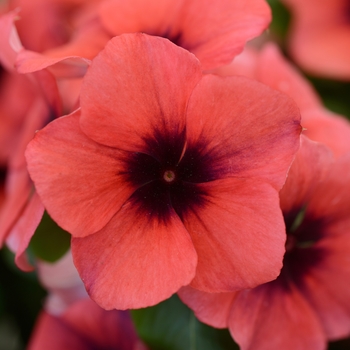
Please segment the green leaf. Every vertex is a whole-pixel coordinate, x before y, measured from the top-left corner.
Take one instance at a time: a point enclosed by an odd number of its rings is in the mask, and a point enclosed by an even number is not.
[[[41,259],[48,262],[55,262],[60,258],[69,250],[70,244],[71,235],[58,226],[45,211],[42,220],[35,233],[31,240],[29,248],[32,254]]]
[[[216,329],[210,327],[198,321],[191,310],[181,302],[176,294],[169,299],[153,307],[136,310],[132,310],[132,316],[138,333],[141,339],[153,350],[234,350],[239,348],[234,342],[229,334],[228,330]]]
[[[278,0],[268,0],[272,13],[272,21],[269,28],[277,37],[280,41],[280,45],[281,43],[283,45],[289,29],[290,21],[291,16],[287,8]]]

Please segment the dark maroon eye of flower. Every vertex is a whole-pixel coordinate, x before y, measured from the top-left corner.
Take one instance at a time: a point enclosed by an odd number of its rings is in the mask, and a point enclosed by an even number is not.
[[[345,0],[344,3],[343,11],[341,13],[343,16],[346,24],[350,25],[350,0]]]
[[[176,176],[174,171],[170,170],[166,170],[164,173],[163,177],[164,181],[168,183],[172,183],[176,180]]]
[[[318,218],[314,218],[309,215],[306,215],[306,207],[302,208],[298,209],[284,215],[287,233],[286,248],[286,252],[284,257],[282,274],[286,274],[290,278],[294,280],[302,280],[303,276],[308,273],[308,270],[318,264],[324,257],[326,253],[315,244],[324,236],[324,222]]]
[[[0,183],[4,182],[6,178],[7,174],[7,168],[5,167],[0,167]]]
[[[205,150],[204,146],[199,144],[195,145],[186,145],[184,132],[172,135],[167,135],[156,131],[153,136],[145,139],[145,153],[131,153],[129,157],[125,160],[125,173],[127,180],[131,182],[133,186],[138,188],[133,195],[132,200],[138,203],[139,209],[144,214],[158,217],[162,220],[166,220],[172,208],[181,218],[187,210],[193,210],[198,206],[204,205],[206,192],[200,187],[199,183],[210,181],[215,179],[215,173],[212,169],[213,159]]]

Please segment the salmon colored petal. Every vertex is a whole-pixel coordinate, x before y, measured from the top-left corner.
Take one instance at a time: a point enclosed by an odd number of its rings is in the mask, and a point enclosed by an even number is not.
[[[313,195],[316,187],[321,183],[328,174],[328,170],[333,160],[333,158],[330,150],[322,144],[317,143],[310,140],[306,137],[302,135],[301,140],[301,145],[298,151],[291,167],[285,184],[280,193],[281,208],[284,213],[291,213],[296,210],[300,211]]]
[[[200,290],[210,292],[225,292],[254,287],[259,284],[275,279],[279,275],[282,264],[286,235],[282,214],[279,207],[279,200],[277,191],[267,184],[245,179],[234,179],[230,178],[199,184],[199,188],[207,193],[203,206],[194,211],[188,213],[184,218],[184,223],[190,234],[198,255],[198,263],[196,275],[190,286]]]
[[[114,35],[118,35],[126,33],[144,32],[148,34],[161,36],[161,33],[166,33],[171,30],[171,28],[183,4],[183,0],[177,1],[169,0],[157,1],[133,0],[129,1],[121,0],[111,0],[109,1],[103,1],[99,8],[99,16],[105,28]]]
[[[44,52],[49,57],[54,57],[77,56],[82,57],[86,59],[93,59],[105,46],[111,37],[105,30],[98,19],[94,18],[93,20],[90,20],[86,23],[78,27],[73,34],[74,34],[70,41],[67,44],[58,46]]]
[[[188,106],[186,123],[188,144],[197,143],[204,144],[202,152],[207,157],[213,160],[213,172],[216,178],[235,177],[256,177],[268,182],[278,189],[284,184],[287,172],[299,146],[299,135],[301,130],[299,110],[291,99],[280,93],[252,80],[242,77],[220,77],[212,75],[206,75],[196,87],[193,92]]]
[[[84,76],[90,63],[92,63],[88,59],[76,56],[56,57],[49,57],[32,51],[26,50],[22,50],[18,55],[16,61],[16,65],[18,73],[30,73],[38,71],[47,68],[57,77],[63,77],[67,78]]]
[[[62,316],[58,317],[53,316],[45,312],[41,313],[37,322],[28,347],[29,350],[44,350],[48,349],[55,350],[61,350],[67,348],[76,350],[97,349],[111,349],[128,350],[137,349],[136,345],[138,341],[129,313],[117,310],[107,311],[102,309],[89,299],[83,299],[73,304]]]
[[[32,185],[29,178],[27,170],[23,168],[12,170],[7,176],[5,191],[5,200],[1,209],[0,214],[0,245],[1,247],[16,222],[19,218],[23,211],[27,203],[32,189]]]
[[[147,215],[139,215],[134,203],[130,202],[123,206],[113,219],[99,232],[88,237],[72,239],[72,252],[75,264],[91,298],[105,309],[118,309],[139,308],[154,305],[168,298],[180,288],[190,283],[194,276],[197,260],[197,256],[190,238],[178,216],[173,212],[169,213],[166,221],[160,221]]]
[[[71,347],[77,350],[86,350],[86,341],[81,339],[74,331],[69,329],[65,323],[57,317],[45,312],[42,312],[39,316],[37,320],[30,340],[28,346],[28,350],[45,350],[49,348],[53,350],[60,350]]]
[[[76,33],[69,43],[60,46],[40,54],[32,51],[24,50],[20,52],[17,58],[16,63],[17,70],[21,73],[29,73],[47,68],[53,74],[59,78],[65,78],[80,77],[84,76],[91,62],[90,60],[96,56],[104,47],[110,38],[110,37],[103,29],[98,21],[90,21],[80,28],[78,28]]]
[[[8,163],[8,174],[6,178],[6,182],[5,199],[3,207],[0,213],[0,242],[2,243],[23,213],[28,203],[33,186],[30,180],[25,161],[24,152],[29,141],[33,138],[35,131],[42,127],[48,118],[49,110],[44,101],[40,98],[36,98],[31,105],[24,119],[21,132],[17,135],[18,139],[14,148],[11,153],[11,156]]]
[[[339,233],[333,232],[331,236],[324,239],[315,244],[315,249],[321,249],[324,253],[324,257],[305,277],[300,288],[308,301],[318,315],[326,332],[328,338],[333,340],[348,336],[350,329],[350,291],[347,284],[350,274],[350,259],[349,255],[350,247],[350,241],[348,233],[350,230],[350,219],[343,223],[341,229],[337,228],[332,228],[332,230],[336,229]]]
[[[92,139],[102,144],[132,151],[145,151],[144,137],[153,137],[155,130],[166,135],[183,132],[185,121],[185,113],[189,96],[201,77],[201,69],[199,63],[195,57],[186,51],[161,38],[148,36],[143,34],[129,34],[113,38],[95,60],[85,77],[82,86],[80,99],[82,108],[81,125],[82,130]]]
[[[12,11],[0,17],[0,30],[1,34],[0,39],[0,61],[5,68],[10,71],[14,71],[14,65],[16,58],[18,52],[22,49],[22,45],[19,38],[14,22],[19,18],[18,11]]]
[[[326,179],[316,190],[307,207],[307,213],[310,212],[311,216],[317,218],[327,218],[327,224],[339,222],[347,221],[349,217],[350,197],[348,194],[350,190],[350,153],[344,156],[339,158],[333,163]]]
[[[314,0],[305,1],[295,0],[282,0],[291,11],[291,23],[289,35],[289,51],[296,62],[309,73],[342,80],[350,80],[350,74],[350,39],[349,19],[348,15],[349,7],[347,0],[325,0],[321,2]]]
[[[273,44],[269,44],[264,47],[259,56],[257,63],[256,79],[265,84],[277,90],[287,94],[290,97],[296,102],[302,114],[304,110],[321,106],[321,101],[311,84],[304,78],[301,75],[295,68],[284,59],[277,46]]]
[[[314,141],[323,143],[331,149],[336,157],[343,155],[350,152],[350,124],[348,120],[340,116],[327,111],[328,110],[315,109],[304,111],[302,118],[302,124],[305,129],[304,134]]]
[[[215,328],[228,328],[228,318],[232,304],[234,300],[236,293],[208,293],[200,291],[189,286],[185,286],[179,290],[178,294],[181,299],[188,307],[192,309],[199,320]]]
[[[10,233],[6,241],[6,242],[9,247],[15,254],[15,261],[17,266],[24,271],[30,271],[34,269],[32,265],[29,262],[26,255],[26,250],[34,233],[40,222],[44,212],[44,208],[38,195],[34,193],[23,213]]]
[[[121,153],[113,149],[97,144],[88,138],[80,131],[79,124],[80,110],[71,115],[57,119],[36,134],[33,140],[29,143],[26,154],[28,169],[37,191],[51,217],[64,229],[70,232],[75,236],[82,237],[98,231],[109,221],[118,209],[127,200],[134,190],[122,179],[118,172],[122,171],[120,159]]]
[[[121,311],[117,310],[107,311],[101,308],[91,300],[86,299],[72,305],[62,318],[80,334],[91,339],[92,343],[97,344],[97,348],[102,348],[132,350],[133,346],[137,339],[129,312]]]
[[[237,1],[227,0],[221,0],[213,2],[210,0],[195,0],[191,1],[184,1],[183,11],[177,20],[182,30],[184,46],[192,52],[199,58],[203,65],[203,69],[209,69],[221,65],[230,63],[235,56],[241,52],[247,41],[261,34],[268,26],[271,20],[271,11],[266,2],[258,0]]]
[[[276,285],[272,283],[258,287],[253,290],[242,291],[236,298],[231,310],[231,314],[229,320],[229,327],[231,334],[242,350],[256,350],[279,349],[289,350],[302,349],[316,349],[321,350],[326,348],[326,341],[323,330],[315,314],[303,297],[293,286]]]
[[[165,37],[195,54],[203,64],[203,69],[209,69],[222,64],[228,64],[243,48],[246,42],[256,36],[266,29],[271,19],[270,9],[264,1],[256,0],[241,1],[221,0],[213,2],[209,0],[171,1],[155,1],[135,0],[131,1],[119,0],[113,0],[102,3],[100,10],[100,16],[103,23],[115,36],[127,32],[140,32]]]

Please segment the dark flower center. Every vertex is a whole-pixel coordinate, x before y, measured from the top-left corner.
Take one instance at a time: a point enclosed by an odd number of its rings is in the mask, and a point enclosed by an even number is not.
[[[317,246],[316,244],[323,236],[325,222],[321,219],[312,217],[312,215],[308,213],[306,207],[303,207],[284,214],[287,233],[286,248],[281,275],[288,279],[292,279],[297,284],[301,284],[304,276],[310,269],[319,264],[325,255],[325,251]]]
[[[164,172],[163,179],[168,183],[172,183],[175,179],[176,178],[175,173],[171,170],[167,170]]]
[[[0,166],[0,185],[5,182],[7,174],[7,167],[4,166]]]
[[[207,193],[200,184],[215,179],[215,173],[212,169],[213,159],[205,152],[205,148],[199,144],[195,145],[186,145],[185,136],[185,132],[175,133],[171,134],[164,132],[155,131],[153,135],[145,138],[145,148],[144,152],[132,153],[125,159],[125,173],[126,179],[133,187],[137,188],[131,199],[138,209],[140,215],[147,215],[153,218],[156,217],[160,220],[167,221],[174,210],[182,219],[186,213],[204,205],[207,200]]]
[[[343,17],[344,22],[345,20],[345,24],[350,25],[350,0],[345,0],[344,3],[344,7],[342,9],[341,14]]]

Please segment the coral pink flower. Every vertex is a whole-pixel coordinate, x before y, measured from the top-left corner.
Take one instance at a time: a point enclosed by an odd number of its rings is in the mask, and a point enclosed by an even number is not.
[[[215,327],[228,327],[233,337],[243,349],[325,349],[327,339],[333,340],[350,334],[350,292],[348,286],[350,275],[350,222],[349,213],[350,159],[349,155],[339,158],[333,163],[329,151],[322,145],[303,138],[301,147],[291,168],[286,183],[281,192],[281,205],[284,215],[287,232],[286,252],[281,273],[276,280],[254,288],[234,293],[205,293],[185,286],[179,293],[185,303],[194,309],[199,319]]]
[[[73,235],[72,250],[75,264],[91,297],[104,308],[138,308],[158,303],[189,283],[197,288],[210,291],[221,291],[253,286],[276,277],[281,266],[284,249],[284,234],[283,219],[279,208],[278,191],[284,183],[287,171],[299,145],[299,113],[293,102],[286,96],[248,79],[235,77],[222,78],[212,75],[203,76],[200,64],[193,55],[165,39],[141,34],[129,34],[114,38],[94,61],[84,79],[81,94],[81,110],[55,121],[37,133],[27,150],[28,168],[40,196],[53,219]]]
[[[259,0],[247,0],[243,2],[238,0],[218,0],[214,2],[209,0],[167,0],[160,2],[155,0],[151,1],[143,0],[107,0],[102,3],[99,12],[102,23],[114,36],[124,33],[140,32],[165,37],[195,54],[202,63],[204,69],[213,68],[220,65],[229,63],[237,54],[241,52],[246,42],[262,33],[267,27],[271,19],[270,9],[265,1]]]
[[[60,113],[59,100],[57,88],[54,78],[49,73],[44,71],[29,76],[20,76],[14,69],[14,62],[17,52],[22,47],[14,29],[13,22],[17,16],[17,12],[12,12],[0,17],[0,26],[4,35],[0,40],[0,60],[8,72],[3,73],[1,82],[0,117],[0,123],[2,127],[0,135],[0,142],[3,150],[0,155],[0,160],[4,175],[4,185],[2,205],[0,213],[0,247],[6,240],[9,247],[16,252],[16,262],[22,268],[28,270],[30,268],[24,254],[30,239],[39,223],[44,209],[38,197],[32,193],[33,186],[26,168],[26,162],[24,156],[24,150],[36,131],[44,125],[56,114]]]
[[[54,316],[44,311],[40,315],[38,319],[28,347],[29,350],[63,350],[67,349],[82,350],[106,349],[125,350],[146,350],[146,348],[137,337],[129,314],[125,311],[116,311],[118,310],[107,311],[102,309],[89,299],[84,299],[73,304],[61,316]]]
[[[300,0],[282,0],[292,12],[292,20],[290,32],[290,51],[293,57],[300,66],[311,74],[343,80],[350,80],[350,5],[349,0],[322,0],[324,1],[310,0],[306,1]]]
[[[230,65],[218,68],[214,72],[221,75],[243,75],[257,80],[265,84],[290,96],[297,104],[300,109],[302,118],[301,123],[304,129],[304,134],[314,141],[323,143],[329,147],[337,157],[350,152],[350,122],[343,117],[327,110],[322,104],[322,102],[310,83],[286,60],[282,56],[275,44],[269,43],[260,51],[258,51],[248,48],[240,55]]]
[[[176,44],[194,53],[200,60],[204,69],[213,68],[231,62],[234,57],[243,50],[245,43],[249,40],[257,36],[266,29],[271,19],[270,8],[264,0],[247,0],[243,2],[238,0],[221,0],[213,2],[209,0],[165,0],[161,1],[151,0],[107,0],[95,4],[95,17],[86,23],[81,24],[75,29],[75,33],[67,44],[45,52],[41,56],[33,52],[24,50],[19,55],[17,63],[18,68],[21,73],[27,73],[49,67],[54,70],[57,64],[68,63],[70,59],[80,57],[91,59],[104,47],[108,39],[120,34],[140,32],[167,38]],[[70,75],[74,70],[74,65],[69,65]],[[80,66],[75,73],[81,72]],[[41,2],[44,0],[35,0]]]

